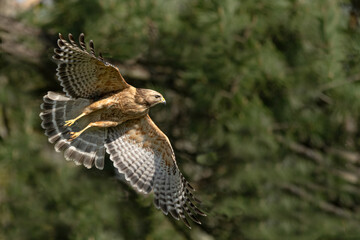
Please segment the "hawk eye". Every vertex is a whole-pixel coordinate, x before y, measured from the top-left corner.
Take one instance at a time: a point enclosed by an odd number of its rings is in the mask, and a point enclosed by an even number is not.
[[[162,96],[158,95],[155,95],[155,98],[160,98]]]

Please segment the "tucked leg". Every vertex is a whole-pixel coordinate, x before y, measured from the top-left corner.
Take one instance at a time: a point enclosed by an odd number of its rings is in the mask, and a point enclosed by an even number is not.
[[[64,127],[65,126],[69,126],[73,125],[76,121],[82,117],[87,115],[93,112],[104,108],[107,108],[115,103],[112,101],[114,100],[106,98],[95,102],[86,107],[78,117],[65,121]]]
[[[119,123],[120,122],[110,121],[96,121],[98,122],[93,122],[89,124],[83,129],[77,132],[70,132],[70,138],[69,140],[71,141],[77,138],[82,133],[86,130],[91,127],[114,127],[118,125]]]

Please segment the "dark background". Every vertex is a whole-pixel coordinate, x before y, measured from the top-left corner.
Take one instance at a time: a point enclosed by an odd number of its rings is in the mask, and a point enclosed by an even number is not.
[[[0,239],[205,239],[360,239],[360,143],[359,138],[360,100],[359,70],[360,50],[359,6],[356,1],[250,0],[186,0],[180,1],[158,0],[99,0],[29,1],[0,0]],[[55,76],[56,64],[50,59],[59,32],[66,36],[70,31],[76,39],[82,31],[88,40],[93,39],[97,52],[101,51],[106,59],[119,67],[127,81],[136,87],[151,88],[162,93],[169,104],[152,109],[150,115],[172,142],[180,169],[197,190],[196,194],[204,203],[200,206],[208,215],[201,226],[194,224],[192,230],[187,229],[182,223],[164,215],[152,205],[152,196],[139,195],[117,177],[111,163],[107,158],[105,171],[76,166],[54,151],[40,127],[39,106],[47,91],[62,91]]]

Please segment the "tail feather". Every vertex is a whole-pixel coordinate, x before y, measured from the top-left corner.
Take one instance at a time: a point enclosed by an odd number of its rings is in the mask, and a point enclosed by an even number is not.
[[[91,128],[82,133],[81,135],[72,141],[69,141],[70,137],[69,133],[78,131],[84,128],[90,121],[84,117],[75,122],[75,124],[71,126],[64,126],[66,120],[72,119],[81,114],[81,111],[90,104],[90,101],[86,99],[71,99],[65,95],[52,92],[47,92],[49,93],[43,97],[44,102],[41,106],[42,111],[40,115],[42,122],[41,126],[45,129],[45,133],[48,137],[49,142],[53,144],[57,152],[64,152],[65,160],[72,160],[78,165],[83,165],[88,168],[90,168],[95,165],[99,169],[103,169],[104,165],[104,158],[105,152],[104,143],[106,135],[106,130],[102,128]]]

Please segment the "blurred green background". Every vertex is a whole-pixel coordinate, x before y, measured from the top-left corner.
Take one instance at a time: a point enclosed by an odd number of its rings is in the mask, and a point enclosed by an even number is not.
[[[360,141],[359,137],[360,101],[360,30],[359,23],[360,5],[358,1],[312,0],[180,0],[90,0],[86,1],[74,0],[0,0],[0,239],[174,239],[360,239]],[[119,67],[127,81],[136,87],[152,88],[163,93],[169,104],[151,109],[151,116],[172,142],[180,169],[197,190],[197,197],[203,201],[201,207],[209,216],[202,219],[203,225],[192,224],[193,229],[189,230],[182,223],[164,215],[153,207],[152,197],[139,195],[117,176],[108,158],[104,171],[86,169],[65,161],[62,154],[56,153],[41,130],[39,115],[42,97],[48,91],[62,91],[55,77],[56,64],[50,59],[59,32],[66,36],[70,31],[76,38],[83,31],[87,40],[94,39],[96,51],[101,51],[107,60]]]

